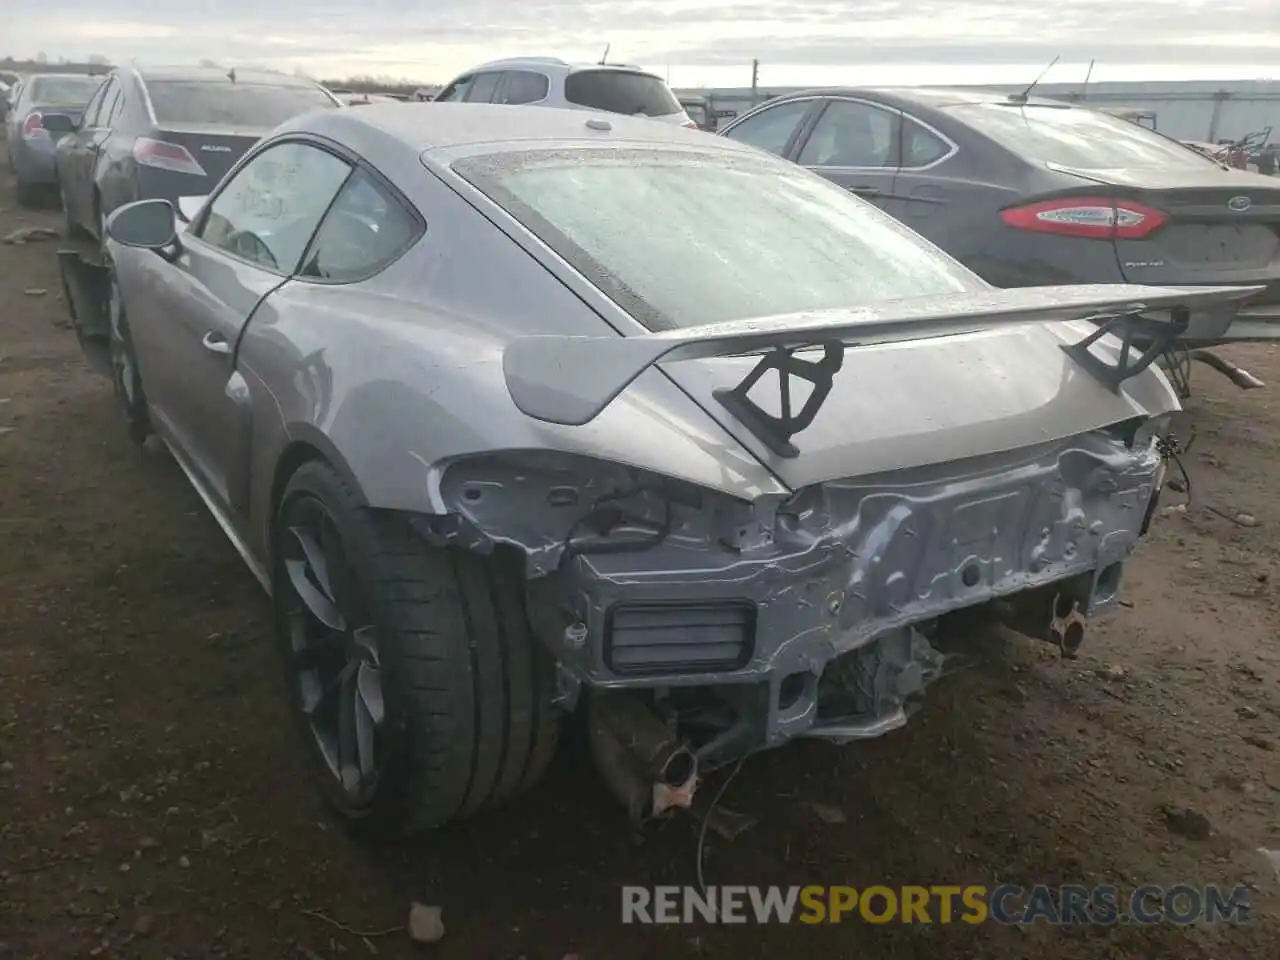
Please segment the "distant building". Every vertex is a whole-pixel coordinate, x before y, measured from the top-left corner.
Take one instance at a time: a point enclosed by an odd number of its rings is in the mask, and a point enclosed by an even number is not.
[[[1154,114],[1154,126],[1159,132],[1176,139],[1215,142],[1225,139],[1236,139],[1269,126],[1276,128],[1272,140],[1280,140],[1280,81],[1260,80],[1256,81],[1197,81],[1099,82],[1085,86],[1080,83],[1046,83],[1037,86],[1034,94],[1107,109],[1116,107],[1147,115]],[[721,124],[772,97],[795,92],[803,87],[774,87],[759,90],[753,99],[751,88],[677,89],[677,95],[701,95],[708,98]],[[1023,86],[992,84],[978,88],[1012,93],[1021,91]]]

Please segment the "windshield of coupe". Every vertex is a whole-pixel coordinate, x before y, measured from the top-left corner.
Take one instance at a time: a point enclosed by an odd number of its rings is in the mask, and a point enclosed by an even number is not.
[[[1023,157],[1080,169],[1150,168],[1204,170],[1212,162],[1179,143],[1132,122],[1088,109],[1033,105],[1021,106],[987,102],[954,105],[942,108],[948,113]]]
[[[864,306],[888,300],[984,289],[980,280],[886,214],[812,174],[768,158],[725,152],[595,148],[498,154],[456,161],[453,169],[493,199],[617,303],[653,330],[818,310]]]
[[[274,127],[297,115],[314,109],[337,106],[320,87],[307,84],[276,85],[246,82],[223,82],[172,80],[157,80],[146,83],[157,121],[162,124],[175,123],[211,124],[242,127]]]
[[[59,104],[84,106],[103,83],[103,77],[83,76],[64,76],[62,77],[41,77],[32,81],[31,90],[31,102],[39,104]]]

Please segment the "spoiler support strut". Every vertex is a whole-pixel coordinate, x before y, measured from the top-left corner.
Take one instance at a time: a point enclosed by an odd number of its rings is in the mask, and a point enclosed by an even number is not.
[[[799,358],[794,350],[775,348],[764,355],[752,370],[734,388],[720,388],[713,391],[713,396],[777,455],[789,458],[798,456],[798,450],[790,441],[794,435],[803,431],[812,423],[833,387],[834,376],[843,366],[845,345],[839,341],[828,341],[822,344],[824,354],[821,360],[811,361]],[[775,416],[765,411],[749,397],[749,392],[771,369],[778,372],[781,416]],[[814,387],[797,413],[792,411],[791,380],[792,376],[807,381]]]
[[[1171,308],[1169,321],[1149,319],[1138,313],[1117,314],[1108,318],[1094,318],[1099,325],[1093,333],[1074,344],[1062,346],[1062,350],[1103,385],[1114,393],[1118,393],[1123,382],[1147,369],[1156,359],[1170,350],[1179,336],[1188,328],[1191,313],[1184,305]],[[1091,352],[1090,347],[1108,333],[1114,335],[1121,341],[1120,354],[1115,364],[1108,364]],[[1134,348],[1141,344],[1142,352],[1135,360],[1132,355]]]

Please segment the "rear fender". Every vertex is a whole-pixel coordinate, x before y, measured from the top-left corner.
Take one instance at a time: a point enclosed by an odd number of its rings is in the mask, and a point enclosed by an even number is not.
[[[94,371],[107,376],[112,374],[110,355],[110,271],[108,267],[85,260],[76,250],[57,250],[64,295],[72,324],[87,362]]]

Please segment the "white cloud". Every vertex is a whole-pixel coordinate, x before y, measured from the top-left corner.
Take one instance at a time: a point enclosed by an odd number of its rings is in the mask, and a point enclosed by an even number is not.
[[[1088,60],[1097,59],[1094,79],[1258,77],[1266,72],[1280,46],[1280,5],[1273,0],[1148,0],[1137,6],[1107,0],[1058,0],[1053,4],[1013,0],[865,0],[606,0],[590,3],[561,0],[205,0],[111,0],[17,0],[17,16],[7,10],[3,53],[79,58],[95,52],[115,61],[259,63],[321,75],[368,73],[441,81],[477,62],[500,56],[536,54],[595,60],[609,43],[612,57],[669,71],[674,84],[746,84],[752,58],[760,58],[762,82],[775,85],[845,82],[1002,82],[1024,78],[1057,55],[1062,61],[1048,79],[1081,78]]]

